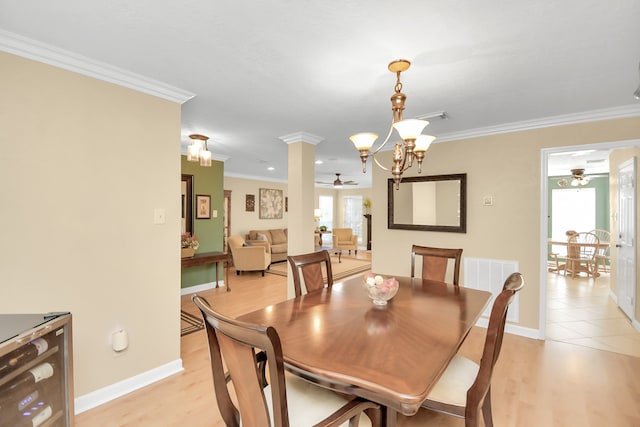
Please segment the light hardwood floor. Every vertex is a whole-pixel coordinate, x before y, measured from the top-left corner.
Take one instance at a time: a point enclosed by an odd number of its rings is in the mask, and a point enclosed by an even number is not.
[[[506,334],[501,356],[494,373],[492,396],[495,426],[554,427],[592,426],[625,427],[640,427],[640,358],[556,341],[540,341]],[[183,337],[181,355],[185,371],[181,373],[77,416],[76,427],[143,426],[155,427],[174,426],[186,427],[223,426],[216,406],[208,358],[206,338],[203,330]],[[280,301],[286,297],[286,278],[270,274],[263,278],[258,274],[247,274],[237,277],[233,271],[230,277],[233,291],[227,293],[224,289],[206,291],[200,294],[224,307],[227,314],[236,315]],[[412,417],[399,417],[398,425],[404,427],[427,426],[464,427],[464,420],[422,410]],[[485,329],[474,328],[461,349],[462,354],[475,359],[479,357],[484,338]],[[182,300],[183,309],[195,314],[197,310],[187,295]],[[416,369],[420,369],[420,362],[416,360]]]

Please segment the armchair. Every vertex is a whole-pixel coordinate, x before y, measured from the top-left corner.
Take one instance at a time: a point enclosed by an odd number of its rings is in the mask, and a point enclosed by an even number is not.
[[[358,236],[353,234],[352,228],[334,228],[332,232],[333,234],[333,248],[345,250],[349,250],[350,254],[352,249],[353,249],[357,255],[358,245]]]
[[[265,241],[264,243],[256,242],[251,243],[250,246],[245,246],[245,241],[241,236],[235,235],[228,238],[228,245],[231,251],[234,265],[236,269],[236,274],[239,275],[241,271],[261,271],[263,277],[266,269],[268,269],[271,263],[271,254],[268,248],[268,242]]]

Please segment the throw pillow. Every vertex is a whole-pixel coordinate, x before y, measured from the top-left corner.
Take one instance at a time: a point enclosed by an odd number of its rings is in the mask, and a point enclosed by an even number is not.
[[[266,236],[265,235],[260,233],[256,233],[256,240],[268,241],[266,240],[268,240]]]
[[[245,242],[244,244],[243,242],[243,247],[246,247],[253,246],[253,244],[249,242]]]
[[[269,230],[270,234],[271,234],[272,242],[275,245],[280,244],[287,243],[287,237],[285,234],[283,229],[275,229],[273,230]]]

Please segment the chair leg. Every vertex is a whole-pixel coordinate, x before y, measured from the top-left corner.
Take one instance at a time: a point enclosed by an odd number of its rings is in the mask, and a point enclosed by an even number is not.
[[[491,402],[491,390],[490,387],[485,397],[482,408],[483,416],[485,424],[486,427],[493,427],[492,413]]]

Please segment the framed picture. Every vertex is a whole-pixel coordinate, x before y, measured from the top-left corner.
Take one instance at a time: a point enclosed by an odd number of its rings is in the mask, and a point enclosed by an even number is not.
[[[196,219],[211,219],[211,196],[207,195],[196,195]]]
[[[248,212],[254,212],[255,210],[255,195],[251,194],[246,194],[245,205],[245,210]]]
[[[283,215],[283,207],[284,203],[283,190],[259,188],[259,219],[282,219]]]

